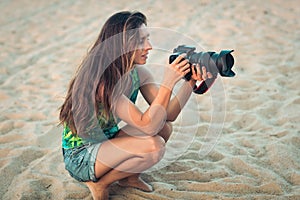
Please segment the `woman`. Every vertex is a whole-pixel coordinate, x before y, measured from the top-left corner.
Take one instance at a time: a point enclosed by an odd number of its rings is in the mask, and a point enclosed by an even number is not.
[[[62,143],[65,165],[71,176],[77,180],[86,183],[91,192],[94,199],[108,199],[108,186],[117,181],[119,185],[134,187],[149,192],[153,190],[151,186],[142,180],[139,174],[157,163],[162,157],[164,153],[164,147],[172,131],[171,121],[175,120],[188,99],[197,80],[204,80],[212,75],[206,72],[204,67],[202,75],[198,67],[197,72],[192,68],[192,79],[188,82],[183,83],[178,93],[171,99],[172,90],[177,82],[190,71],[190,63],[181,55],[170,64],[166,66],[162,84],[158,87],[154,82],[151,74],[145,67],[139,66],[146,64],[147,56],[152,47],[149,41],[149,34],[146,27],[146,18],[141,12],[119,12],[110,17],[104,25],[95,43],[83,61],[74,77],[71,81],[66,98],[60,110],[60,122],[64,127]],[[149,105],[148,109],[143,112],[134,104],[139,90]],[[121,120],[125,122],[125,126],[120,129],[118,124]]]

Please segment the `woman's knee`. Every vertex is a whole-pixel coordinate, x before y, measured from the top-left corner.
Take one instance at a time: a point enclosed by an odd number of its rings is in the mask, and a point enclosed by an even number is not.
[[[155,163],[159,162],[162,158],[165,152],[165,141],[161,136],[157,135],[150,138],[149,139],[149,155],[153,161]]]
[[[164,149],[165,145],[165,141],[164,140],[161,136],[157,135],[151,137],[149,138],[149,142],[150,146],[149,144],[150,150],[151,152],[162,151],[160,150]]]

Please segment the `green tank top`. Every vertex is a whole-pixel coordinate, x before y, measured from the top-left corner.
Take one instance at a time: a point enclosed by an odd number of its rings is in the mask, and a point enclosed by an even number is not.
[[[62,135],[62,146],[64,149],[68,149],[81,146],[87,143],[88,143],[92,142],[90,141],[85,140],[77,135],[75,136],[70,129],[67,124],[64,124],[64,127]],[[98,116],[98,120],[100,127],[105,127],[102,129],[103,133],[98,133],[100,134],[104,134],[107,139],[110,139],[114,137],[117,133],[119,131],[118,122],[116,122],[112,114],[112,112],[109,120],[107,120],[103,117],[102,116]],[[140,85],[140,82],[137,70],[133,69],[130,74],[132,85],[131,92],[129,96],[131,101],[135,103],[137,98]],[[100,106],[100,114],[102,108]]]

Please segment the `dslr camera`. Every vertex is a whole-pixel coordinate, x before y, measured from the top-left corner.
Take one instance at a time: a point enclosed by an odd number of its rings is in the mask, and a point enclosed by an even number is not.
[[[188,59],[190,64],[192,68],[194,66],[191,64],[197,64],[197,62],[200,66],[200,71],[202,66],[206,67],[207,72],[210,72],[213,76],[215,79],[218,73],[222,76],[227,77],[231,77],[235,76],[235,74],[232,70],[233,65],[234,63],[234,59],[232,55],[230,54],[234,51],[232,50],[222,50],[219,54],[215,52],[195,52],[196,48],[192,46],[183,45],[179,45],[178,47],[173,50],[173,54],[170,55],[169,59],[169,63],[172,63],[180,54],[185,53],[187,54],[186,59]],[[191,71],[183,77],[187,80],[190,80],[192,75],[192,71]]]

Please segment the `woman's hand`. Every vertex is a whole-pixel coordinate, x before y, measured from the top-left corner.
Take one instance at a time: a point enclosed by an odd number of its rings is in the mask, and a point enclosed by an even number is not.
[[[190,72],[190,65],[188,60],[186,58],[185,60],[186,54],[181,54],[170,64],[168,66],[165,71],[164,82],[164,84],[166,84],[170,87],[172,87],[183,77],[188,73]]]
[[[200,65],[198,64],[193,64],[191,68],[192,70],[192,74],[191,79],[195,80],[196,81],[204,81],[208,78],[213,78],[213,76],[209,71],[208,73],[205,66],[202,66],[202,72],[201,74]]]

